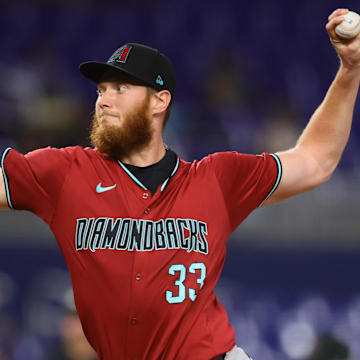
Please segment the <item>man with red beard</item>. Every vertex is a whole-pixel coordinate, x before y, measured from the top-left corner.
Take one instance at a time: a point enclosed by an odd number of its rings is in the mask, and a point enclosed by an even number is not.
[[[162,132],[169,113],[169,107],[175,92],[175,72],[169,59],[157,50],[140,44],[130,43],[119,48],[106,63],[88,62],[80,66],[81,73],[98,85],[98,96],[91,138],[95,148],[70,147],[61,149],[45,148],[23,155],[11,149],[4,151],[1,161],[3,179],[0,183],[0,207],[32,211],[48,223],[55,236],[67,263],[71,275],[76,306],[86,336],[101,360],[136,359],[198,360],[227,359],[245,360],[249,358],[235,343],[235,336],[224,309],[216,297],[214,289],[224,264],[227,238],[250,213],[259,206],[269,205],[316,187],[328,180],[336,167],[349,137],[354,105],[360,81],[360,38],[343,41],[333,31],[348,10],[338,9],[330,17],[326,27],[332,43],[340,58],[339,70],[322,103],[313,115],[294,148],[277,154],[246,155],[233,152],[215,153],[192,163],[182,160],[163,144]]]
[[[91,139],[92,143],[101,153],[106,154],[113,159],[123,159],[125,163],[134,163],[130,158],[127,162],[125,158],[131,154],[137,154],[143,152],[146,147],[153,149],[155,146],[153,135],[156,130],[161,135],[163,124],[163,120],[159,118],[156,125],[159,125],[154,129],[152,125],[152,118],[150,112],[150,104],[152,97],[159,96],[161,101],[160,105],[168,106],[170,94],[167,92],[160,94],[148,87],[144,88],[144,84],[129,76],[125,75],[120,76],[114,71],[110,70],[105,73],[99,81],[98,92],[98,99],[91,134]],[[107,103],[107,97],[111,91],[126,93],[130,99],[134,99],[134,103],[130,103],[128,99],[124,96],[119,96],[111,108]],[[164,147],[162,141],[156,144],[162,158]],[[162,137],[157,136],[157,140]],[[161,112],[164,108],[160,108]]]

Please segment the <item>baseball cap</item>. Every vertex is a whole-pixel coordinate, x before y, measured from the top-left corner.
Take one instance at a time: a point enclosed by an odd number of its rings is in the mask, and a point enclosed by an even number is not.
[[[146,85],[151,87],[158,91],[167,90],[174,96],[176,85],[176,76],[174,67],[169,58],[157,50],[146,45],[135,43],[127,43],[116,50],[106,62],[89,61],[80,64],[79,69],[82,74],[91,81],[98,83],[103,75],[109,71],[124,73],[133,77]]]

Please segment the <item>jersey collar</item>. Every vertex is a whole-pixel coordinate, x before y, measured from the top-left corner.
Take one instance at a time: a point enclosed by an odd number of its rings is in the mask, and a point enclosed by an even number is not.
[[[120,166],[131,179],[140,187],[145,190],[148,190],[146,186],[126,167],[119,159],[118,162],[118,163]],[[168,178],[165,179],[160,188],[161,190],[161,192],[163,192],[167,186],[170,180],[176,173],[179,167],[179,165],[180,161],[178,156],[174,167],[173,170]]]

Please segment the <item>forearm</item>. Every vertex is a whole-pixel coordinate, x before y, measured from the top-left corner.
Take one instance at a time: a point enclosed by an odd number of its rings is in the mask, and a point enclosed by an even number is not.
[[[360,35],[350,40],[341,40],[335,33],[335,27],[344,20],[343,15],[349,11],[345,9],[337,9],[329,16],[329,20],[326,26],[331,42],[340,59],[341,65],[322,103],[314,113],[294,148],[287,151],[277,153],[281,161],[283,170],[280,183],[273,195],[266,200],[262,206],[274,203],[315,188],[328,180],[339,162],[349,137],[353,115],[354,108],[360,81]]]
[[[358,91],[360,79],[360,73],[358,69],[349,70],[342,65],[339,70],[322,103],[314,113],[304,131],[298,140],[297,147],[302,150],[315,159],[319,166],[324,172],[325,176],[329,177],[336,167],[340,159],[349,137],[353,115],[354,107]]]

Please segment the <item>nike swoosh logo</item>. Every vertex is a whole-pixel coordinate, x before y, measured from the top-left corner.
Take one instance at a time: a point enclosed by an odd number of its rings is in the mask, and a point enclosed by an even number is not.
[[[113,189],[118,185],[116,184],[112,186],[106,187],[102,187],[101,183],[99,183],[96,188],[96,192],[98,193],[102,193]]]

